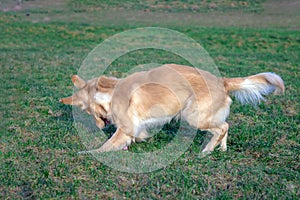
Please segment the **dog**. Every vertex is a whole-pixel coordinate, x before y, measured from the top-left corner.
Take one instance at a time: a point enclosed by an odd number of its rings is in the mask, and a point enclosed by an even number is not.
[[[252,76],[235,78],[219,78],[208,72],[192,67],[174,64],[166,64],[148,71],[137,72],[120,79],[112,77],[102,76],[86,81],[76,75],[72,76],[72,81],[79,91],[72,96],[60,99],[60,102],[70,105],[78,106],[94,117],[97,126],[101,129],[105,127],[107,120],[116,125],[116,132],[100,148],[86,152],[94,153],[121,150],[129,146],[132,142],[143,141],[149,137],[147,129],[158,125],[162,125],[179,116],[188,122],[189,125],[198,129],[211,132],[213,136],[202,151],[204,153],[209,153],[213,151],[216,146],[220,145],[221,150],[226,151],[227,145],[228,130],[229,126],[226,122],[229,113],[232,100],[229,95],[232,95],[243,104],[250,104],[257,105],[267,95],[273,92],[277,94],[283,93],[285,89],[283,81],[280,76],[270,72],[260,73]]]

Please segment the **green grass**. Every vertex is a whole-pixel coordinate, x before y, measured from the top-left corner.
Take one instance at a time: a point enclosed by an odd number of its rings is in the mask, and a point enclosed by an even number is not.
[[[131,199],[226,199],[236,198],[257,199],[298,199],[300,194],[299,150],[300,152],[299,123],[300,92],[299,57],[300,44],[299,31],[280,29],[227,27],[169,26],[169,28],[182,32],[198,42],[207,50],[218,66],[222,76],[230,77],[251,75],[264,71],[273,71],[282,76],[286,86],[286,93],[281,96],[269,96],[267,101],[255,108],[241,105],[234,100],[228,121],[230,126],[227,152],[216,151],[204,158],[199,157],[205,136],[205,132],[199,132],[190,148],[174,163],[160,170],[151,173],[137,174],[120,172],[102,164],[91,156],[78,156],[77,152],[85,149],[73,125],[72,108],[59,103],[58,99],[72,94],[73,88],[70,79],[71,75],[76,73],[87,54],[99,43],[113,35],[138,26],[130,24],[102,26],[95,26],[88,23],[72,23],[64,22],[34,23],[23,21],[18,13],[2,13],[0,15],[0,78],[1,82],[0,95],[0,197],[4,199],[43,199],[47,198],[62,199],[77,198],[120,199],[124,197]],[[170,63],[185,63],[186,61],[169,53],[153,50],[140,50],[124,56],[115,61],[108,72],[120,76],[131,66],[153,62]],[[150,139],[148,143],[134,144],[129,151],[144,152],[160,148],[175,137],[176,124],[169,124],[161,133]],[[112,131],[111,127],[106,129],[107,135]]]
[[[150,0],[146,1],[138,0],[127,0],[123,1],[115,0],[108,1],[102,0],[95,0],[97,1],[89,0],[72,0],[68,3],[74,10],[76,12],[96,11],[108,9],[122,10],[126,9],[146,11],[149,12],[154,11],[177,12],[197,12],[222,11],[243,10],[256,12],[261,10],[262,8],[261,4],[265,1],[263,0],[243,0],[245,1],[237,0],[213,0],[207,1],[187,0],[176,0],[178,1],[164,0],[159,1],[157,0]]]

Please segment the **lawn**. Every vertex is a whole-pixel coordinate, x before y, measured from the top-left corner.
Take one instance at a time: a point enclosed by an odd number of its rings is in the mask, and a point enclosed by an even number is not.
[[[3,1],[0,5],[0,81],[0,199],[179,199],[298,199],[300,195],[300,146],[299,123],[300,93],[299,54],[300,50],[299,17],[298,12],[286,12],[279,14],[281,10],[296,10],[297,1],[287,0],[286,6],[269,1],[248,1],[226,0],[204,1],[198,5],[196,1],[148,1],[144,4],[140,1],[110,1],[54,1],[50,3],[26,0],[18,7],[10,1]],[[75,127],[71,107],[59,103],[59,98],[71,95],[74,89],[69,77],[78,72],[82,63],[91,50],[106,39],[124,31],[147,26],[165,27],[180,32],[193,39],[203,46],[217,65],[221,75],[227,77],[246,76],[269,70],[280,75],[285,82],[286,94],[279,96],[270,96],[259,107],[244,106],[234,100],[228,121],[230,125],[227,152],[216,151],[205,157],[200,156],[207,133],[199,131],[189,148],[174,162],[164,168],[148,173],[129,173],[116,170],[100,162],[91,155],[77,155],[78,152],[86,149]],[[133,66],[150,63],[186,63],[187,61],[171,53],[153,49],[146,49],[132,52],[117,59],[109,67],[106,73],[121,77]],[[164,127],[162,131],[145,143],[135,144],[129,148],[129,152],[150,152],[166,145],[175,138],[177,124],[173,122]],[[104,130],[108,135],[114,128],[110,126]]]

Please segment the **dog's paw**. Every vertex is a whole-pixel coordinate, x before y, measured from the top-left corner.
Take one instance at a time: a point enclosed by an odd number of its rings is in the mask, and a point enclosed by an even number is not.
[[[101,153],[111,151],[115,151],[122,150],[126,151],[129,150],[129,147],[126,145],[123,147],[120,146],[116,147],[113,145],[109,143],[105,143],[105,144],[100,147],[101,148],[85,151],[81,151],[76,154],[79,155],[83,155],[97,153]]]
[[[227,151],[227,147],[225,146],[219,145],[221,146],[217,149],[224,152]]]
[[[83,155],[90,154],[92,152],[88,151],[80,151],[76,154],[79,155]]]
[[[199,153],[198,158],[204,158],[210,155],[211,153],[211,151],[201,151],[203,152]]]
[[[79,155],[84,155],[89,154],[100,153],[107,152],[105,151],[100,148],[98,149],[91,150],[85,151],[81,151],[76,154]]]

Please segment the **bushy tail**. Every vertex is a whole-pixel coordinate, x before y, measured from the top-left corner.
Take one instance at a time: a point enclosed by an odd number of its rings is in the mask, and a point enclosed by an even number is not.
[[[251,104],[255,105],[257,104],[262,100],[264,100],[264,95],[267,95],[273,92],[276,94],[279,94],[284,92],[284,85],[283,81],[280,76],[279,76],[274,73],[268,72],[264,72],[266,73],[262,73],[255,75],[247,77],[239,78],[225,78],[223,79],[225,88],[227,91],[234,95],[236,99],[237,99],[243,104]]]

